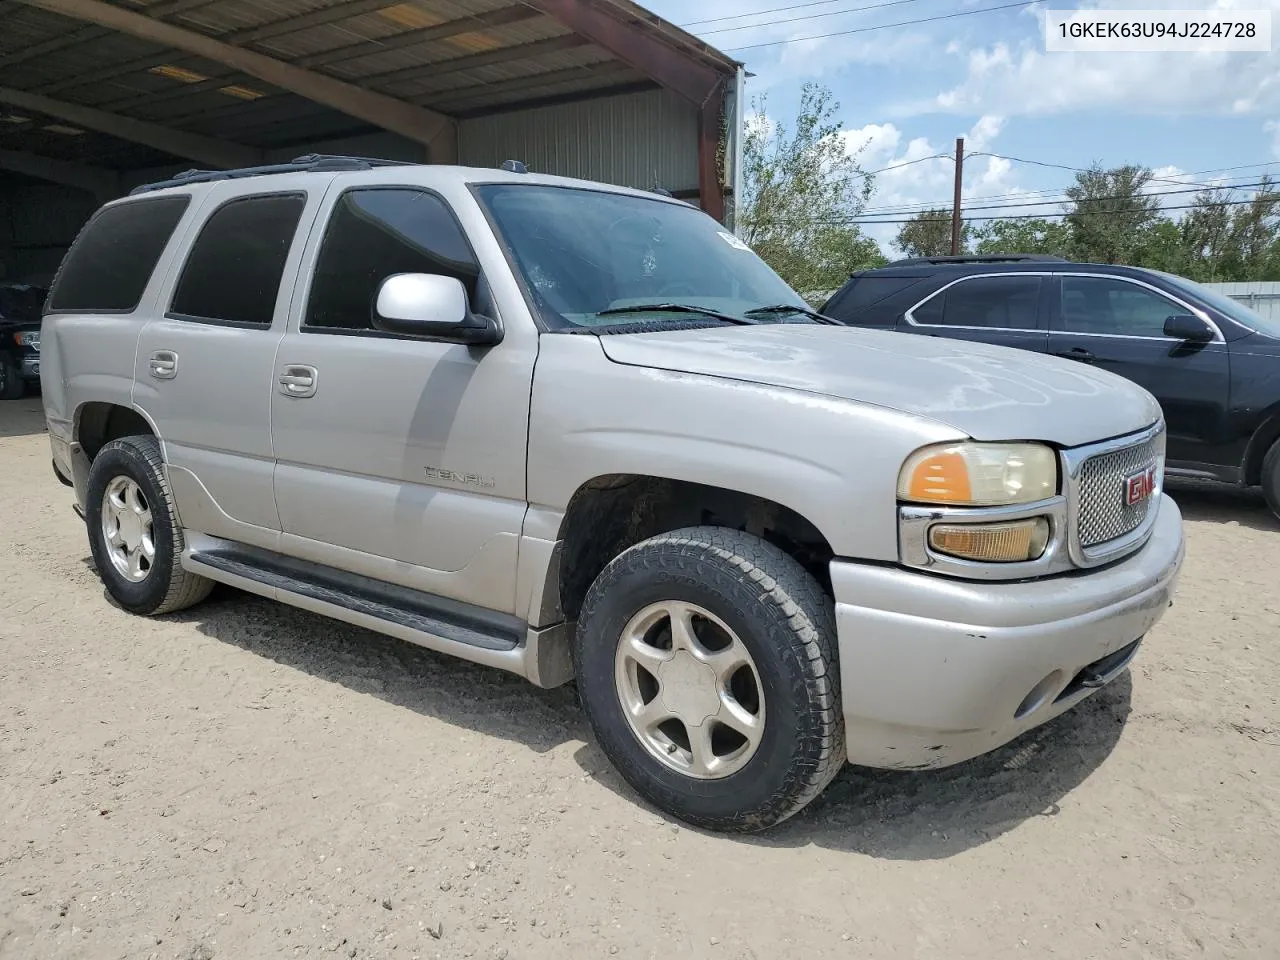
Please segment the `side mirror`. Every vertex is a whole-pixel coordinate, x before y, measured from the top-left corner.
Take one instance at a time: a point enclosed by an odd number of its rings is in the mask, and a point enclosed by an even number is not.
[[[387,277],[379,288],[373,313],[373,327],[380,331],[417,338],[451,341],[473,345],[491,345],[502,341],[502,331],[492,318],[472,314],[469,308],[466,287],[455,277],[431,274],[403,273]]]
[[[1203,343],[1212,341],[1214,337],[1213,331],[1207,323],[1197,316],[1189,314],[1167,316],[1164,326],[1164,335],[1173,338],[1184,341]]]

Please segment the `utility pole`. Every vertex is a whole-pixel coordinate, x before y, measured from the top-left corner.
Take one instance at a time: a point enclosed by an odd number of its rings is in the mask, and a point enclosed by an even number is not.
[[[964,138],[959,136],[956,140],[954,194],[953,202],[951,248],[951,253],[954,257],[960,253],[961,225],[961,203],[962,181],[964,150]]]

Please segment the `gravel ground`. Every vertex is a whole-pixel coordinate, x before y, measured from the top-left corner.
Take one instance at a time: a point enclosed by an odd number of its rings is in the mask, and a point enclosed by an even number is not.
[[[0,502],[7,545],[0,558],[0,957],[7,958],[486,958],[967,958],[1276,957],[1280,942],[1276,892],[1280,878],[1280,594],[1280,529],[1254,497],[1175,490],[1187,517],[1188,561],[1177,601],[1127,674],[1068,715],[985,758],[940,772],[905,774],[847,770],[808,811],[763,838],[729,839],[675,826],[642,804],[614,774],[592,742],[570,690],[540,691],[519,680],[226,589],[195,610],[156,621],[130,617],[106,602],[68,491],[52,478],[38,399],[0,404]]]

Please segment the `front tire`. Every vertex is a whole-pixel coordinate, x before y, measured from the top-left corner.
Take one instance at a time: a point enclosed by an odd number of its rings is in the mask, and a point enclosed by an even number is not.
[[[695,527],[656,536],[624,551],[605,568],[587,593],[574,641],[574,660],[581,700],[600,746],[627,782],[658,808],[694,826],[726,832],[755,832],[786,820],[815,798],[843,766],[845,755],[832,602],[815,579],[790,556],[755,536],[726,528]]]
[[[179,561],[185,544],[165,474],[160,442],[153,436],[129,436],[104,444],[93,461],[88,475],[85,516],[93,558],[109,595],[124,609],[139,615],[159,615],[187,608],[206,598],[213,587],[212,581],[184,570]]]
[[[1267,504],[1274,516],[1280,519],[1280,440],[1276,440],[1268,451],[1264,458],[1261,471],[1261,484]]]

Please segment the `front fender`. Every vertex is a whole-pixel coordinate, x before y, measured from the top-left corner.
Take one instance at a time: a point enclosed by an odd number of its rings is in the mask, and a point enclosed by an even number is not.
[[[896,484],[899,470],[909,453],[926,444],[964,438],[953,428],[915,415],[805,392],[714,377],[617,364],[607,360],[595,336],[549,335],[543,337],[534,379],[528,467],[529,502],[563,512],[578,486],[602,474],[639,474],[703,484],[762,497],[786,506],[814,524],[838,555],[891,562],[897,560]]]

